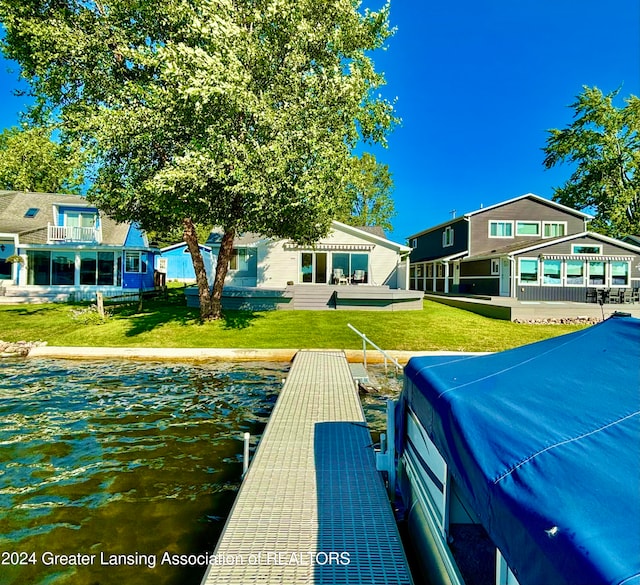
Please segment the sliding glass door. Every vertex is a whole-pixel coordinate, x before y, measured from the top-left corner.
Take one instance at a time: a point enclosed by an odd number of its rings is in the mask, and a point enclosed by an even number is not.
[[[327,252],[303,252],[300,256],[301,260],[300,275],[300,282],[303,283],[327,284]]]

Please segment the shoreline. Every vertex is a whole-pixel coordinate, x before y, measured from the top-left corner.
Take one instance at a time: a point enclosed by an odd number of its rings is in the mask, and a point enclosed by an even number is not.
[[[32,347],[27,357],[32,358],[98,359],[167,360],[206,361],[210,360],[233,361],[291,361],[299,349],[255,349],[233,348],[147,348],[113,347],[47,346]],[[403,365],[412,357],[417,356],[462,355],[485,355],[487,352],[425,351],[390,350],[385,352]],[[325,349],[309,349],[306,351],[344,351],[349,362],[360,363],[364,361],[362,350]],[[367,363],[384,363],[384,357],[377,350],[367,350]]]

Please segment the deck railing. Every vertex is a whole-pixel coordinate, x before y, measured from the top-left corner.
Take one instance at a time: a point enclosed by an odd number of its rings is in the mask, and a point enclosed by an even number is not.
[[[57,226],[48,224],[48,241],[53,242],[101,242],[102,238],[101,229],[93,227],[69,226]]]
[[[395,367],[396,374],[401,371],[402,371],[403,367],[400,363],[378,346],[365,335],[349,323],[346,325],[358,335],[362,338],[363,344],[363,355],[364,367],[367,368],[367,343],[382,354],[384,358],[385,370],[386,372],[389,360]]]

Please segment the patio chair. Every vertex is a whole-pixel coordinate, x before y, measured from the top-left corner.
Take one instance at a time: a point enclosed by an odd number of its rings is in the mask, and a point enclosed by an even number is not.
[[[640,302],[640,288],[636,287],[635,286],[632,290],[631,298],[631,302],[636,303],[636,302]]]
[[[352,279],[352,283],[364,283],[366,278],[366,274],[364,270],[355,270]]]
[[[596,303],[597,301],[597,292],[595,288],[588,288],[586,294],[586,302],[589,303]]]
[[[621,302],[627,304],[632,302],[632,290],[630,289],[623,289],[621,292]]]
[[[337,269],[333,269],[333,283],[336,284],[348,284],[348,280],[344,273],[343,269],[339,268],[335,268]]]

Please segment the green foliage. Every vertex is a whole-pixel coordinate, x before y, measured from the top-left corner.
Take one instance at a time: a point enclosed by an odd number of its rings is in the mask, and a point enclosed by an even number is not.
[[[620,90],[605,95],[597,88],[584,87],[576,102],[570,106],[575,110],[575,119],[566,129],[550,129],[546,144],[544,164],[547,169],[564,162],[574,165],[574,171],[565,185],[555,190],[554,198],[561,203],[579,209],[593,210],[595,216],[590,228],[615,237],[640,233],[640,99],[634,95],[628,98],[624,107],[617,108],[613,102]]]
[[[52,140],[50,129],[39,127],[14,128],[4,129],[0,135],[0,189],[34,192],[45,192],[54,193],[58,192],[79,193],[83,179],[82,160],[79,150]]]
[[[354,157],[351,161],[351,171],[346,189],[348,197],[349,209],[340,219],[345,223],[356,226],[379,226],[388,232],[393,230],[391,220],[396,214],[393,200],[390,195],[394,186],[388,166],[377,162],[374,156],[365,152],[361,157]]]
[[[387,4],[380,10],[359,12],[353,0],[145,0],[103,0],[93,3],[74,0],[0,0],[0,18],[6,30],[4,53],[19,63],[39,102],[34,117],[58,116],[67,134],[78,138],[95,160],[94,188],[88,196],[115,219],[138,221],[146,230],[167,231],[182,226],[191,233],[191,222],[222,226],[227,234],[249,231],[311,243],[327,233],[336,210],[344,208],[348,199],[346,191],[353,150],[360,140],[383,143],[395,120],[392,105],[375,91],[385,82],[369,57],[390,35]],[[223,284],[227,259],[220,255],[216,289]]]
[[[103,325],[110,316],[111,318],[111,313],[107,310],[104,311],[104,315],[101,315],[98,308],[94,303],[86,307],[74,308],[70,309],[71,320],[84,325]]]

